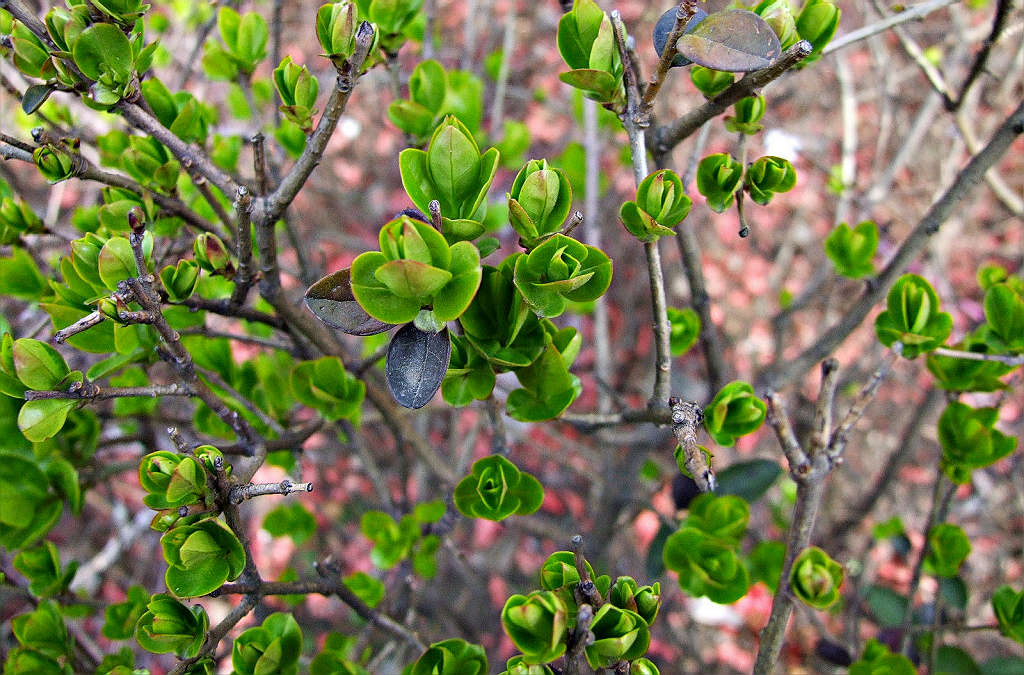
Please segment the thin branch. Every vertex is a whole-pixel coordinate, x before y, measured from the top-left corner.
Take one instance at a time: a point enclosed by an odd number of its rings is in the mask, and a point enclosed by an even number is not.
[[[277,483],[253,483],[233,487],[230,492],[229,497],[230,502],[237,505],[245,501],[256,497],[270,495],[289,495],[296,492],[313,492],[313,486],[312,482],[296,483],[286,478]]]
[[[107,317],[99,311],[94,311],[70,325],[56,332],[52,337],[52,341],[56,344],[60,344],[64,342],[69,338],[102,323]]]
[[[905,656],[909,656],[912,644],[912,633],[909,629],[913,624],[914,599],[918,589],[923,572],[923,565],[930,548],[929,537],[930,532],[936,525],[945,521],[946,515],[951,498],[956,491],[957,485],[947,480],[941,467],[937,467],[933,490],[932,505],[923,532],[925,536],[921,551],[916,559],[910,584],[907,595],[907,602],[901,624],[904,628],[900,650]]]
[[[247,188],[240,186],[236,189],[234,206],[236,213],[236,256],[239,262],[237,273],[234,280],[235,285],[229,300],[229,306],[237,307],[244,304],[254,280],[252,261],[252,231],[250,215],[252,200]]]
[[[505,17],[502,38],[501,52],[502,58],[496,79],[490,114],[490,127],[492,135],[496,135],[502,132],[504,117],[504,112],[507,88],[510,69],[509,65],[514,47],[518,2],[513,1],[508,3],[508,7]]]
[[[577,534],[572,537],[570,544],[574,555],[574,563],[580,580],[573,590],[579,604],[588,604],[593,607],[599,607],[605,603],[594,582],[588,569],[583,547],[583,539],[581,535]]]
[[[996,362],[1013,367],[1024,365],[1024,355],[1015,355],[993,354],[973,352],[940,347],[930,352],[934,355],[967,360]]]
[[[876,479],[866,481],[872,488],[864,494],[856,504],[849,508],[849,515],[845,518],[832,526],[831,530],[822,539],[826,541],[840,541],[873,510],[878,501],[895,481],[903,467],[911,457],[919,442],[921,430],[934,408],[945,398],[940,390],[931,388],[922,403],[913,407],[915,412],[901,434],[894,451],[882,463],[883,469]]]
[[[173,396],[190,397],[196,395],[195,391],[187,385],[176,383],[161,385],[156,384],[132,387],[114,387],[102,388],[90,382],[80,382],[74,384],[66,390],[50,390],[42,391],[28,390],[24,392],[25,401],[58,399],[81,400],[91,402],[95,401],[129,397],[135,397],[156,398],[164,396]]]
[[[834,358],[828,358],[821,363],[822,381],[815,409],[809,455],[813,458],[823,451],[830,440],[832,432],[832,422],[834,401],[838,382],[838,361]]]
[[[809,42],[801,40],[786,50],[774,64],[764,69],[750,72],[719,95],[667,125],[658,127],[651,136],[649,146],[655,157],[667,155],[676,145],[696,131],[709,120],[724,112],[735,103],[743,98],[756,95],[760,89],[780,76],[808,56],[813,51]]]
[[[830,462],[837,463],[847,443],[849,435],[853,427],[860,419],[865,411],[867,406],[874,398],[880,385],[902,353],[902,344],[895,341],[891,347],[889,355],[885,358],[859,393],[844,418],[830,438],[827,449]]]
[[[231,308],[226,300],[216,300],[193,296],[177,304],[196,310],[209,311],[215,314],[265,324],[282,330],[287,327],[285,321],[280,317],[248,307]]]
[[[986,171],[1000,159],[1016,138],[1024,132],[1024,100],[1004,121],[986,146],[970,160],[957,176],[951,185],[920,220],[881,273],[871,280],[862,296],[843,317],[797,357],[782,364],[774,364],[758,376],[759,388],[778,389],[799,377],[813,365],[828,355],[859,326],[879,301],[883,298],[894,281],[919,254],[957,206],[982,179]]]
[[[671,411],[665,408],[653,409],[644,408],[627,410],[617,413],[564,413],[559,419],[572,424],[589,429],[627,424],[646,423],[651,423],[661,426],[668,425],[673,423]]]
[[[660,91],[675,57],[678,39],[684,34],[686,26],[697,10],[695,0],[685,0],[680,2],[676,10],[674,26],[668,35],[654,75],[644,90],[640,108],[641,116],[646,117],[649,113],[655,98]]]
[[[644,243],[652,304],[652,326],[655,339],[655,380],[648,406],[653,408],[665,406],[671,394],[671,356],[670,339],[671,327],[667,314],[667,302],[663,271],[657,239]],[[629,138],[635,184],[639,186],[648,174],[648,167],[643,123],[640,119],[642,108],[639,89],[639,73],[633,70],[626,47],[626,31],[618,11],[612,11],[611,18],[616,44],[625,68],[623,78],[626,95],[626,108],[620,118]]]
[[[971,66],[969,73],[962,86],[959,94],[955,100],[946,95],[945,102],[948,111],[955,112],[960,109],[971,87],[985,70],[986,63],[992,50],[1006,26],[1006,22],[1013,4],[1010,0],[997,0],[996,10],[991,31],[984,41]]]
[[[685,467],[702,492],[714,492],[716,485],[716,481],[714,473],[697,441],[697,435],[704,418],[703,410],[696,402],[683,401],[674,397],[668,400],[672,414],[673,432],[679,444],[683,451]]]
[[[373,40],[373,29],[370,23],[362,22],[356,32],[356,48],[351,58],[344,64],[339,72],[336,83],[315,130],[308,139],[303,153],[271,194],[254,202],[254,222],[273,224],[291,203],[320,161],[330,139],[352,93]]]
[[[210,158],[199,148],[186,143],[164,126],[150,113],[139,104],[124,99],[116,107],[132,125],[166,146],[186,171],[198,173],[219,189],[225,195],[234,195],[238,186],[233,178],[214,164]]]
[[[578,607],[577,623],[570,637],[568,648],[566,653],[564,675],[582,675],[593,672],[587,663],[585,657],[585,647],[594,643],[595,637],[590,629],[594,616],[594,608],[588,604],[584,604]]]
[[[789,464],[791,474],[798,476],[804,475],[811,469],[810,459],[803,449],[794,432],[784,401],[777,392],[768,392],[764,396],[768,406],[766,420],[775,432],[780,444]]]
[[[911,6],[899,13],[840,36],[830,42],[822,51],[822,57],[862,40],[878,34],[904,23],[921,19],[934,11],[959,2],[959,0],[932,0]]]

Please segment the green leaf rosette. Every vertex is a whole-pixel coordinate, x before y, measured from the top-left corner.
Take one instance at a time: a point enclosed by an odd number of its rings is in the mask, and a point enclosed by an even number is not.
[[[626,201],[620,209],[619,216],[628,231],[640,240],[646,242],[653,241],[664,235],[674,235],[674,231],[670,229],[686,218],[692,205],[690,198],[686,195],[682,181],[676,173],[667,169],[654,172],[646,177],[637,188],[636,201]]]
[[[583,302],[594,300],[604,294],[610,284],[612,276],[612,264],[608,256],[598,249],[581,243],[564,235],[555,234],[527,254],[515,254],[514,280],[516,286],[533,309],[542,317],[557,317],[565,311],[568,301]]]
[[[381,321],[394,324],[407,323],[416,318],[422,308],[430,308],[436,324],[441,325],[459,317],[471,302],[479,286],[482,273],[479,252],[471,242],[462,241],[449,245],[443,236],[427,224],[404,215],[382,226],[379,237],[380,251],[365,252],[354,260],[351,269],[351,288],[356,300],[367,313]]]
[[[939,299],[930,283],[918,275],[908,274],[899,278],[887,295],[887,309],[876,317],[875,329],[878,339],[887,347],[898,341],[903,345],[902,356],[911,359],[941,346],[952,332],[952,317],[947,313],[939,311]]]
[[[425,653],[411,666],[408,675],[485,675],[488,671],[488,663],[485,651],[481,646],[467,642],[461,639],[455,638],[431,644]]]
[[[643,618],[649,626],[653,624],[661,605],[660,582],[640,587],[632,577],[626,576],[620,576],[612,586],[610,590],[609,601],[617,607],[635,612]]]
[[[481,154],[477,143],[469,129],[457,118],[450,115],[434,131],[426,151],[408,147],[400,153],[399,162],[403,185],[413,203],[424,213],[429,213],[429,203],[436,199],[441,207],[443,237],[451,242],[475,239],[484,232],[483,220],[486,213],[486,197],[498,167],[499,153],[494,147]],[[356,278],[353,265],[353,283]]]
[[[941,466],[946,475],[956,483],[968,483],[972,470],[988,466],[1013,452],[1017,445],[1017,437],[1006,435],[994,428],[998,415],[998,408],[973,408],[957,400],[947,406],[938,422],[938,435],[942,450]]]
[[[169,530],[161,539],[163,554],[168,566],[164,579],[169,590],[178,597],[198,597],[212,592],[228,581],[236,579],[242,572],[245,562],[245,555],[241,545],[234,533],[215,519],[208,519],[189,525],[182,525]]]
[[[746,382],[734,381],[722,388],[704,411],[704,424],[710,436],[720,445],[728,447],[733,445],[737,438],[757,430],[765,420],[767,407],[765,403],[754,395],[753,387]]]
[[[265,673],[273,673],[281,675],[296,675],[299,671],[298,664],[303,644],[302,631],[291,613],[276,612],[267,617],[260,626],[254,626],[244,631],[234,642],[232,648],[232,664],[237,675],[261,675]]]
[[[763,156],[752,163],[747,169],[745,176],[744,188],[755,203],[762,205],[768,204],[775,194],[791,191],[796,183],[797,177],[796,170],[789,161],[783,158],[772,156]]]
[[[744,173],[742,165],[726,153],[708,155],[702,159],[698,166],[696,177],[698,191],[706,198],[708,207],[718,213],[724,212],[734,201],[736,192],[740,189]]]
[[[597,610],[592,620],[590,629],[594,636],[594,642],[585,647],[585,654],[588,663],[595,669],[610,667],[621,660],[630,661],[645,655],[650,644],[650,634],[647,622],[635,612],[617,607],[610,603],[606,603]]]
[[[971,543],[965,532],[959,526],[948,523],[941,523],[932,528],[928,536],[928,552],[925,559],[926,568],[936,575],[944,577],[955,577],[971,550]]]
[[[1005,585],[996,590],[992,598],[992,606],[1001,634],[1019,643],[1024,644],[1024,589],[1017,593],[1009,585]]]
[[[466,516],[498,521],[513,515],[527,515],[539,509],[543,501],[544,491],[539,481],[531,475],[521,471],[510,461],[500,455],[492,455],[474,462],[471,473],[460,481],[454,492],[454,502],[459,511]]]
[[[501,615],[503,627],[514,644],[523,654],[523,662],[530,664],[540,664],[550,662],[560,657],[566,650],[565,636],[568,626],[568,609],[558,594],[550,591],[535,591],[528,596],[512,595],[506,602]]]
[[[145,612],[139,619],[136,628],[135,638],[143,648],[154,653],[175,653],[181,657],[188,658],[196,655],[205,639],[205,634],[209,627],[209,619],[204,609],[198,605],[189,608],[175,598],[167,594],[152,595]]]
[[[730,543],[708,534],[695,527],[685,526],[667,538],[663,554],[664,563],[667,569],[677,572],[681,588],[695,597],[706,596],[713,601],[722,604],[732,603],[744,596],[749,586],[749,579],[747,570]]]
[[[872,221],[863,221],[853,228],[844,222],[839,225],[825,238],[824,250],[839,274],[851,278],[861,278],[873,274],[875,269],[872,261],[877,250],[879,235],[877,225]]]
[[[507,196],[509,215],[512,226],[519,235],[524,248],[531,249],[538,245],[542,238],[558,231],[568,215],[572,204],[572,190],[568,179],[562,170],[549,166],[546,159],[529,161],[518,173]]]
[[[837,601],[844,574],[842,566],[821,549],[817,547],[808,547],[802,551],[794,561],[790,578],[790,584],[795,596],[808,605],[817,609],[826,609]]]

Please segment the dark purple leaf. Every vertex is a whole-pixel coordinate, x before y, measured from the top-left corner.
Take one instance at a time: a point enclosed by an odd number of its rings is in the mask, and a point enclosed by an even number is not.
[[[404,407],[416,409],[421,408],[429,402],[440,387],[448,368],[451,352],[451,343],[446,329],[433,333],[421,331],[413,323],[409,323],[396,332],[390,343],[386,359],[385,374],[388,386],[395,400]]]
[[[669,36],[675,24],[677,8],[673,7],[664,13],[659,19],[653,31],[653,40],[656,51],[660,58]],[[697,8],[695,13],[687,23],[684,32],[690,32],[709,15],[703,9]],[[672,67],[689,65],[690,61],[678,53],[673,59]]]
[[[682,36],[677,43],[677,49],[683,56],[700,65],[717,70],[735,72],[751,71],[768,67],[777,60],[781,53],[781,45],[774,31],[760,16],[745,10],[726,10],[709,15],[690,32]]]
[[[309,287],[304,298],[307,305],[311,312],[327,325],[352,335],[365,336],[381,333],[390,329],[395,325],[379,321],[365,312],[355,299],[352,293],[350,283],[350,270],[346,268],[324,277]]]

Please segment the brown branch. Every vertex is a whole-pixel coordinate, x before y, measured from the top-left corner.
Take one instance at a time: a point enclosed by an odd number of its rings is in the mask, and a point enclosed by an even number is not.
[[[25,401],[51,399],[74,399],[92,402],[102,400],[129,397],[138,397],[155,398],[165,396],[177,396],[188,397],[197,395],[189,386],[176,383],[161,385],[155,384],[133,387],[116,387],[102,388],[90,382],[83,382],[74,384],[66,390],[49,390],[45,391],[29,390],[24,392]]]
[[[245,501],[259,496],[274,495],[289,495],[296,492],[313,492],[313,484],[309,482],[295,483],[286,478],[277,483],[253,483],[233,487],[230,491],[229,496],[230,502],[237,505]]]
[[[644,90],[639,112],[644,118],[648,115],[653,103],[663,84],[676,55],[676,47],[678,40],[683,34],[688,23],[697,11],[696,2],[692,0],[686,0],[679,3],[676,12],[674,25],[668,36],[657,66],[655,74]]]
[[[813,49],[809,42],[801,40],[786,50],[774,64],[766,68],[750,72],[716,97],[668,124],[657,128],[651,136],[650,149],[656,158],[666,155],[677,145],[714,117],[724,112],[735,103],[744,98],[757,95],[758,90],[779,77],[809,55]]]
[[[696,402],[683,401],[674,397],[669,400],[673,424],[673,432],[683,452],[684,458],[684,466],[702,492],[714,492],[716,485],[716,481],[714,473],[697,441],[697,435],[704,418],[703,410]]]
[[[983,178],[986,171],[1000,159],[1016,138],[1024,132],[1024,100],[1015,111],[1004,120],[987,145],[968,162],[949,187],[920,220],[898,249],[883,271],[871,280],[863,294],[841,319],[798,356],[781,364],[773,364],[756,378],[760,388],[778,389],[800,377],[814,364],[827,356],[856,329],[888,291],[896,279],[927,245],[956,207]]]
[[[320,161],[337,124],[354,88],[373,40],[373,29],[370,23],[362,22],[356,32],[356,47],[354,53],[340,69],[336,83],[315,130],[308,139],[304,151],[272,193],[254,203],[253,220],[259,224],[276,222],[294,199]]]
[[[213,655],[217,647],[235,625],[254,609],[259,599],[259,595],[247,594],[242,599],[241,603],[232,609],[217,625],[207,632],[203,646],[195,657],[181,660],[167,675],[183,675],[189,667],[201,659]]]
[[[234,206],[236,213],[236,256],[238,260],[238,270],[234,281],[235,285],[228,303],[229,307],[238,307],[244,304],[254,280],[252,269],[252,232],[250,215],[252,200],[247,188],[240,186],[236,189]]]

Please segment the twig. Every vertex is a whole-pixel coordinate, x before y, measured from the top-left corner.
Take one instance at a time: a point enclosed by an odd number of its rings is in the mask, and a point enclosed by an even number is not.
[[[794,432],[784,401],[777,392],[769,392],[764,395],[768,407],[766,421],[774,430],[789,464],[791,474],[804,475],[810,470],[810,459],[801,446]]]
[[[649,409],[631,409],[616,413],[565,413],[560,417],[561,421],[588,428],[595,428],[627,424],[646,423],[651,423],[661,426],[673,423],[671,411],[665,408]]]
[[[517,20],[517,7],[519,3],[515,0],[508,2],[507,12],[504,19],[501,50],[502,58],[497,75],[490,113],[490,127],[492,135],[501,133],[504,120],[504,109],[510,68],[509,67],[515,40],[515,31]]]
[[[967,360],[996,362],[1015,367],[1024,365],[1024,355],[992,354],[975,352],[939,347],[930,352],[934,355]]]
[[[652,152],[656,158],[666,155],[679,143],[697,130],[709,120],[725,111],[735,103],[743,98],[756,95],[757,91],[778,77],[808,56],[813,51],[809,42],[801,40],[786,50],[774,64],[761,70],[750,72],[719,95],[667,125],[659,126],[651,136],[649,144]]]
[[[929,539],[929,534],[934,527],[945,520],[948,507],[951,499],[957,488],[956,484],[947,480],[941,467],[937,467],[935,481],[933,487],[932,505],[924,529],[924,542],[915,563],[911,580],[907,595],[907,603],[901,624],[904,628],[901,643],[900,650],[905,656],[909,656],[912,643],[912,633],[910,629],[913,623],[914,600],[919,586],[923,571],[923,565],[930,548]]]
[[[507,438],[501,402],[496,398],[493,393],[486,399],[486,405],[489,419],[492,427],[492,448],[495,454],[507,456],[509,452],[509,448]]]
[[[667,315],[667,304],[664,277],[657,240],[644,243],[652,304],[652,318],[655,341],[655,380],[648,406],[653,408],[665,405],[671,393],[671,361],[670,338],[671,328]],[[648,174],[648,169],[644,128],[638,120],[642,105],[639,90],[639,75],[631,66],[626,47],[626,32],[621,16],[616,10],[610,13],[616,44],[624,66],[623,80],[626,93],[626,110],[619,116],[629,138],[635,185],[639,185]]]
[[[598,133],[597,104],[593,99],[583,98],[583,125],[585,160],[584,212],[591,225],[583,231],[583,242],[600,249],[602,245],[602,220],[599,213],[600,167],[601,144]],[[601,383],[611,383],[612,367],[608,308],[606,296],[601,296],[595,300],[593,315],[594,369],[595,376]],[[612,410],[612,398],[608,388],[602,386],[598,390],[598,412],[607,413]]]
[[[1013,4],[1010,0],[997,0],[996,10],[991,31],[984,41],[971,66],[969,73],[962,86],[959,94],[954,100],[947,95],[945,99],[946,108],[951,112],[958,112],[964,101],[965,97],[976,80],[985,70],[986,63],[993,48],[1004,29]]]
[[[841,461],[841,455],[848,441],[849,434],[853,427],[862,416],[867,406],[874,397],[881,383],[902,353],[902,343],[894,342],[890,349],[889,355],[885,358],[859,393],[846,415],[829,440],[827,448],[829,461],[834,464]]]
[[[294,199],[320,161],[329,141],[354,88],[373,40],[373,29],[370,23],[362,22],[355,33],[356,48],[351,58],[341,67],[333,90],[315,130],[308,138],[303,153],[271,194],[254,201],[253,220],[259,225],[274,224]]]
[[[829,442],[832,434],[832,418],[834,401],[838,382],[838,361],[834,358],[828,358],[821,363],[822,380],[815,409],[809,455],[813,457],[821,453]]]
[[[61,344],[71,337],[102,323],[107,317],[99,311],[94,311],[70,325],[56,332],[52,337],[52,341],[57,344]]]
[[[678,398],[674,397],[669,399],[669,405],[671,409],[674,435],[683,451],[685,467],[702,492],[714,492],[716,485],[716,479],[712,468],[708,463],[701,448],[697,442],[697,434],[704,417],[703,409],[695,402],[683,401]]]
[[[176,383],[161,385],[156,384],[132,387],[116,387],[102,388],[90,382],[83,382],[74,384],[66,390],[28,390],[23,393],[26,401],[36,400],[69,399],[88,401],[95,401],[129,397],[138,397],[155,398],[165,396],[175,396],[190,397],[196,395],[195,391],[187,385]]]
[[[583,539],[581,535],[577,534],[571,538],[571,545],[574,556],[574,562],[580,580],[574,590],[578,604],[587,604],[593,607],[600,607],[604,601],[589,572],[583,549]]]
[[[237,307],[244,304],[254,280],[252,269],[252,232],[250,214],[252,199],[246,187],[240,185],[236,190],[234,203],[237,224],[236,231],[236,255],[239,261],[237,273],[234,280],[235,285],[229,300],[229,306]]]
[[[878,477],[865,483],[872,486],[871,490],[867,491],[855,505],[849,508],[849,515],[833,526],[823,540],[828,541],[842,541],[853,527],[858,525],[871,512],[878,501],[896,479],[905,463],[910,459],[920,439],[920,431],[933,410],[944,398],[943,392],[932,387],[922,403],[913,407],[915,412],[901,434],[895,449],[882,464],[884,468]]]
[[[584,604],[578,607],[577,623],[570,637],[565,659],[564,675],[582,675],[593,672],[589,667],[585,659],[585,648],[594,642],[595,637],[590,627],[594,617],[594,608],[588,604]]]
[[[287,495],[297,492],[313,492],[313,486],[312,482],[296,483],[286,478],[277,483],[252,483],[242,486],[234,486],[229,493],[230,502],[237,505],[249,499],[261,496],[272,495]]]
[[[828,355],[859,326],[897,278],[925,247],[933,235],[937,233],[954,208],[983,177],[985,172],[998,161],[1017,137],[1024,132],[1024,100],[1015,111],[1004,120],[986,146],[970,160],[957,176],[951,185],[920,220],[883,270],[871,282],[859,300],[843,317],[797,357],[782,364],[773,364],[756,378],[762,387],[777,389],[800,376],[815,363]]]
[[[824,56],[862,40],[878,34],[904,23],[921,19],[935,11],[958,2],[960,0],[929,0],[909,7],[901,12],[838,37],[830,42],[822,51],[822,55]]]
[[[676,47],[678,40],[683,34],[688,23],[697,11],[696,2],[692,0],[686,0],[680,2],[676,10],[674,25],[668,36],[657,66],[655,74],[644,90],[639,112],[642,118],[638,123],[644,122],[651,109],[654,100],[661,88],[676,56]]]

